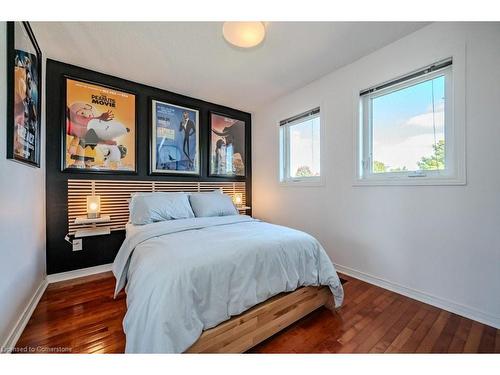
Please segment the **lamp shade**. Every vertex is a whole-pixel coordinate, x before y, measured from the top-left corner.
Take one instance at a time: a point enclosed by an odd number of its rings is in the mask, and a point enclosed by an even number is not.
[[[235,193],[233,196],[233,203],[237,206],[241,206],[243,201],[243,198],[242,193]]]
[[[243,48],[249,48],[254,47],[261,43],[265,37],[266,31],[265,26],[263,22],[225,22],[223,25],[223,35],[226,41],[235,46]]]
[[[96,195],[91,195],[93,196],[87,196],[86,199],[87,216],[89,219],[98,218],[100,217],[100,211],[101,207],[100,196]]]

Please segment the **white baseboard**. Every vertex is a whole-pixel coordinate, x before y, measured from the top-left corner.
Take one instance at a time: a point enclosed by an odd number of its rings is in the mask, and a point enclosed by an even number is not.
[[[43,279],[41,283],[30,300],[29,302],[4,343],[2,345],[0,352],[7,353],[11,353],[20,337],[33,313],[41,298],[48,284],[47,280]]]
[[[381,278],[364,273],[342,265],[335,264],[337,271],[369,283],[411,298],[459,315],[499,329],[500,329],[500,318],[473,308],[466,306],[438,297],[410,288],[401,285]]]
[[[107,264],[76,270],[65,272],[55,274],[47,275],[47,280],[48,284],[77,278],[96,274],[101,273],[107,272],[112,270],[112,263]]]

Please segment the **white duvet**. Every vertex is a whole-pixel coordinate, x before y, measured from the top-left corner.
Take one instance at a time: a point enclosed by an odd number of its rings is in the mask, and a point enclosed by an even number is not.
[[[166,221],[140,226],[128,227],[126,236],[113,265],[113,272],[117,280],[115,295],[126,285],[127,299],[127,310],[123,324],[126,337],[126,352],[165,353],[180,353],[186,350],[198,339],[202,332],[230,318],[279,293],[292,291],[302,286],[327,285],[332,292],[336,306],[340,306],[343,299],[343,289],[332,263],[319,242],[306,233],[280,226],[269,224],[241,215],[220,217],[196,218]]]

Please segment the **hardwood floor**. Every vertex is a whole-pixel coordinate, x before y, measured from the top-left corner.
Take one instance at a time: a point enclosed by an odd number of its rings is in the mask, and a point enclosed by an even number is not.
[[[500,330],[476,322],[349,277],[341,275],[349,281],[345,285],[345,305],[335,314],[325,308],[321,308],[250,350],[251,353],[466,353],[500,353]],[[125,338],[122,328],[122,321],[126,309],[125,296],[122,292],[117,300],[113,300],[114,280],[111,273],[107,273],[49,285],[16,346],[18,352],[122,353],[124,349]]]
[[[122,328],[122,322],[126,309],[125,294],[121,292],[116,300],[113,299],[114,287],[114,276],[110,272],[106,273],[58,283],[50,284],[41,299],[18,342],[16,346],[19,352],[35,350],[37,352],[104,353],[120,353],[124,351],[125,337]]]

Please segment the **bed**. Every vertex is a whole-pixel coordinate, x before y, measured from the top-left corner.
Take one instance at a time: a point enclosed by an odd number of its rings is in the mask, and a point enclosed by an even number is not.
[[[126,236],[113,265],[113,272],[117,280],[115,295],[125,288],[127,295],[127,310],[123,323],[126,339],[126,353],[243,352],[321,306],[340,307],[343,299],[343,290],[333,264],[317,240],[303,232],[263,222],[244,215],[229,215],[214,217],[197,217],[156,222],[145,225],[127,225]]]

